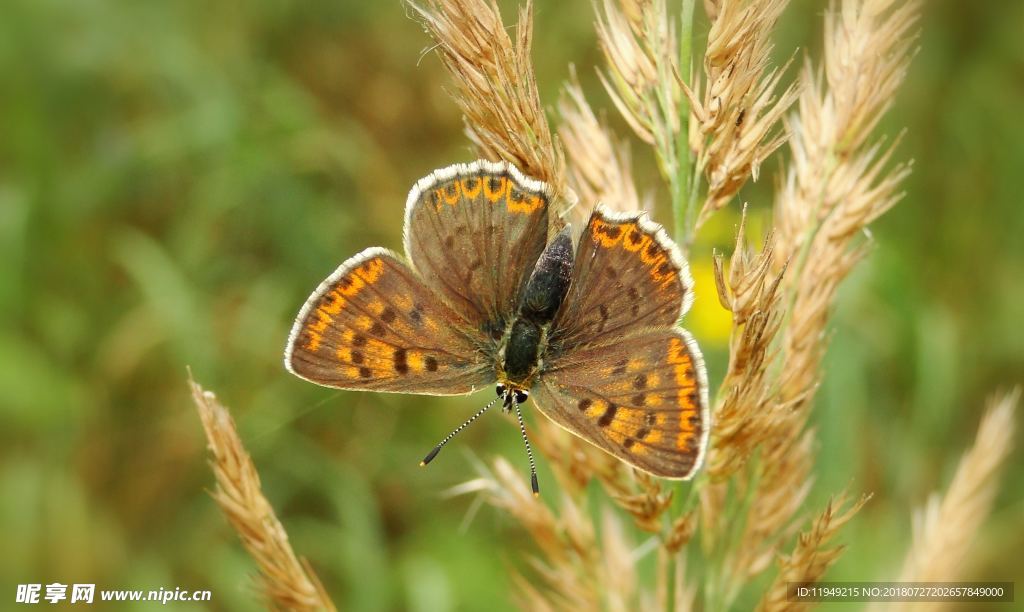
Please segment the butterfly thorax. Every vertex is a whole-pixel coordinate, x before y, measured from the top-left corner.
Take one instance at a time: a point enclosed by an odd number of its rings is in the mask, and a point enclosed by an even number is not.
[[[568,289],[573,261],[573,253],[569,227],[567,226],[549,243],[538,259],[525,289],[516,315],[508,326],[501,343],[499,354],[499,380],[513,387],[527,389],[542,365],[542,358],[547,348],[548,331]]]

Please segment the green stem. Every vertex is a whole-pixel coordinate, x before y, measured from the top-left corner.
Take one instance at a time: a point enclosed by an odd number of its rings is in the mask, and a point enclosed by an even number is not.
[[[727,575],[730,553],[735,553],[749,521],[749,514],[754,501],[760,476],[759,465],[760,459],[756,454],[745,469],[749,471],[748,486],[741,498],[734,484],[728,491],[728,501],[723,509],[726,515],[722,520],[726,525],[725,532],[716,537],[714,549],[708,560],[709,568],[706,581],[705,600],[705,610],[725,610],[730,609],[746,579],[744,576]]]
[[[692,190],[691,179],[691,154],[688,143],[690,109],[689,100],[682,95],[678,105],[679,129],[675,141],[675,156],[677,163],[670,181],[671,195],[675,228],[674,235],[676,241],[684,247],[690,243],[690,234],[692,227],[690,220],[692,203],[689,194]],[[679,70],[685,77],[688,84],[692,82],[692,46],[693,16],[695,0],[683,0],[680,19],[679,40]]]

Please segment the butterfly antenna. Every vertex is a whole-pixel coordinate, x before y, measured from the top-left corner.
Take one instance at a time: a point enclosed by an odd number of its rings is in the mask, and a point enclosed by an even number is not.
[[[512,403],[515,410],[520,428],[523,441],[524,441],[529,461],[531,474],[531,484],[534,497],[539,497],[539,487],[534,456],[527,436],[523,417],[520,409],[519,404],[514,395],[513,396]]]
[[[446,444],[459,433],[487,411],[499,398],[495,397],[482,408],[449,434],[437,445],[432,449],[420,463],[421,466],[425,466],[433,460],[442,448]]]

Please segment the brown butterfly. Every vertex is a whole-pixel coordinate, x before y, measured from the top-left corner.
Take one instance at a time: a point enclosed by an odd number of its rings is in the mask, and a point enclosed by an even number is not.
[[[531,396],[538,410],[563,428],[637,468],[665,478],[689,479],[702,463],[709,427],[706,373],[700,351],[691,336],[676,324],[692,303],[692,281],[685,262],[666,232],[643,214],[615,214],[598,205],[574,247],[569,226],[549,235],[549,206],[554,196],[547,184],[527,178],[510,164],[479,161],[440,169],[417,182],[407,200],[404,231],[406,258],[382,248],[368,248],[346,261],[316,289],[299,312],[286,346],[285,365],[295,375],[320,385],[344,389],[443,395],[465,394],[496,382],[497,397],[441,441],[421,463],[429,463],[446,443],[501,398],[504,410],[516,413],[529,456],[533,491],[538,492],[535,466],[519,407]]]

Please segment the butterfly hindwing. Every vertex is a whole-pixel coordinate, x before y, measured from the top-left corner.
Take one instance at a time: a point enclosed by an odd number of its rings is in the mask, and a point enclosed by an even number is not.
[[[688,310],[692,297],[692,281],[686,264],[675,245],[660,226],[648,220],[644,214],[616,214],[598,206],[592,214],[580,237],[570,287],[552,326],[552,346],[557,350],[571,350],[575,347],[648,328],[672,326]]]
[[[509,164],[479,161],[469,164],[458,164],[435,172],[419,181],[410,194],[406,209],[405,248],[413,266],[426,283],[482,330],[485,335],[500,336],[506,322],[514,313],[524,285],[546,243],[547,233],[547,211],[550,193],[546,185],[525,177]]]
[[[532,396],[539,411],[565,429],[641,470],[666,478],[690,478],[700,466],[707,443],[709,424],[706,376],[701,354],[690,336],[681,329],[664,329],[642,332],[613,343],[583,347],[550,363],[534,387]]]
[[[339,388],[447,395],[467,393],[494,381],[493,363],[485,358],[468,322],[427,288],[407,264],[386,249],[370,248],[349,259],[319,286],[300,311],[289,338],[285,356],[285,366],[298,376],[318,384]]]

